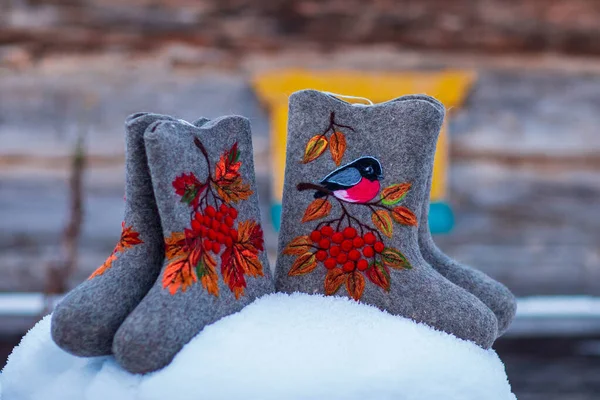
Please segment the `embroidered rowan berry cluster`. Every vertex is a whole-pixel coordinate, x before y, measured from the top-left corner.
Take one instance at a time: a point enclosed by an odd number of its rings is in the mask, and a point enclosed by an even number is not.
[[[203,245],[204,249],[209,250],[216,254],[220,253],[222,244],[229,249],[238,238],[238,231],[233,228],[239,212],[233,207],[229,207],[222,203],[218,210],[212,206],[208,206],[200,212],[196,212],[195,216],[191,223],[191,227],[196,234],[203,239]]]
[[[322,262],[327,269],[331,270],[337,266],[341,267],[344,272],[351,272],[355,270],[364,271],[368,269],[371,262],[376,254],[382,252],[385,247],[383,243],[377,239],[376,235],[370,232],[360,236],[354,227],[347,227],[341,231],[336,231],[330,226],[327,225],[318,230],[314,230],[310,235],[310,239],[319,249],[315,255],[316,259]]]

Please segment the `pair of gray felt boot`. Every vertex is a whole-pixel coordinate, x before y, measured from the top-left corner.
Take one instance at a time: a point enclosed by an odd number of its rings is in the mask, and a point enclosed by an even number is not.
[[[255,181],[249,120],[243,117],[231,116],[212,120],[202,119],[192,124],[162,115],[142,113],[130,116],[126,122],[126,182],[125,215],[121,237],[111,256],[87,280],[72,291],[59,303],[52,316],[51,333],[54,341],[63,349],[78,356],[99,356],[113,354],[120,365],[132,373],[145,373],[163,368],[205,326],[239,310],[259,296],[274,291],[273,281],[264,247]]]
[[[122,236],[111,256],[88,280],[76,288],[57,306],[52,318],[52,337],[60,347],[80,357],[113,354],[124,368],[137,374],[154,371],[168,365],[181,348],[207,325],[240,310],[256,298],[274,291],[345,296],[450,333],[488,349],[508,327],[516,310],[514,297],[504,286],[476,270],[460,264],[444,255],[435,245],[430,234],[427,219],[435,147],[445,112],[442,104],[427,96],[406,96],[374,106],[352,105],[325,93],[305,89],[290,96],[287,157],[278,261],[273,280],[264,249],[253,166],[250,126],[245,118],[233,116],[211,120],[202,119],[192,124],[157,114],[135,114],[126,121],[126,205]]]

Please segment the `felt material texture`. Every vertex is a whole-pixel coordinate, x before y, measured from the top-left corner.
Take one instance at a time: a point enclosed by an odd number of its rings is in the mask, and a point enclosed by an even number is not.
[[[428,221],[429,203],[430,196],[426,196],[420,215],[419,236],[419,248],[424,259],[437,271],[447,279],[478,297],[488,307],[494,312],[498,322],[498,337],[506,332],[514,318],[517,306],[516,298],[507,287],[480,271],[460,263],[443,253],[436,245],[430,232]],[[433,169],[430,170],[427,188],[431,188]]]
[[[422,258],[418,245],[417,213],[421,210],[428,190],[427,182],[444,113],[436,101],[426,96],[415,98],[408,96],[372,106],[353,105],[327,94],[312,90],[293,93],[289,101],[288,142],[282,211],[282,223],[279,239],[279,255],[276,270],[276,287],[278,291],[333,294],[350,297],[400,316],[407,317],[487,348],[491,346],[497,335],[497,321],[492,311],[475,296],[441,276]],[[357,249],[361,252],[360,260],[348,264],[348,260],[357,259],[350,254]],[[375,235],[374,251],[365,252],[368,242],[372,242]],[[352,238],[352,244],[344,244],[345,238]],[[344,240],[340,243],[338,232],[342,232]],[[358,264],[366,258],[368,266]],[[338,256],[344,251],[348,258]],[[342,251],[332,249],[340,245]]]
[[[118,328],[129,314],[140,302],[154,283],[160,271],[164,257],[164,241],[147,163],[143,135],[148,126],[158,120],[171,118],[162,115],[145,113],[138,113],[128,117],[125,124],[126,130],[126,176],[124,226],[125,232],[129,232],[129,236],[123,235],[118,246],[121,250],[114,253],[111,257],[116,257],[109,265],[105,264],[94,273],[98,276],[92,276],[69,293],[57,306],[52,317],[52,337],[56,344],[66,351],[78,356],[98,356],[111,354],[111,349],[113,338]]]
[[[197,334],[207,325],[238,311],[258,297],[275,290],[263,242],[254,169],[250,125],[245,117],[227,116],[209,121],[197,121],[198,127],[183,121],[159,121],[149,127],[144,135],[155,194],[167,248],[162,270],[155,284],[144,299],[119,328],[113,343],[113,352],[118,363],[131,373],[144,373],[158,370],[169,364],[175,355]],[[224,224],[234,232],[229,238],[216,236]]]

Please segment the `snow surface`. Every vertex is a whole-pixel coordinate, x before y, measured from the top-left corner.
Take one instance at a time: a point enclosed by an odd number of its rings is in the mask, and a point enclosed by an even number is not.
[[[354,399],[451,400],[514,400],[502,363],[493,350],[484,350],[473,344],[406,319],[392,316],[375,308],[338,297],[274,294],[259,299],[238,313],[225,318],[206,328],[183,349],[169,366],[160,371],[143,376],[130,374],[121,369],[112,357],[78,358],[61,351],[50,339],[50,316],[46,317],[33,328],[13,351],[0,378],[3,400],[83,400],[120,399],[153,400],[287,399],[350,400]]]

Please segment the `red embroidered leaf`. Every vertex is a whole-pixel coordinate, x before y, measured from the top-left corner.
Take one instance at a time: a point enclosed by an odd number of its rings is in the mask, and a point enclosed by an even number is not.
[[[366,272],[367,276],[371,282],[385,290],[388,291],[390,290],[390,276],[388,271],[385,266],[378,262],[373,262],[369,267]]]
[[[238,232],[237,239],[230,248],[226,248],[221,257],[221,270],[224,280],[235,295],[237,300],[243,295],[246,287],[245,275],[256,277],[264,275],[262,264],[257,254],[264,249],[264,242],[262,229],[259,224],[251,220],[238,223]]]
[[[365,286],[365,281],[363,275],[359,271],[355,270],[347,274],[346,284],[346,288],[348,293],[354,300],[358,301],[362,296]]]
[[[197,208],[200,195],[206,189],[206,185],[199,181],[193,173],[185,174],[185,173],[180,176],[176,177],[172,184],[175,189],[176,194],[182,196],[181,201],[182,202]]]
[[[333,161],[335,162],[336,166],[340,165],[347,147],[345,135],[342,132],[336,131],[331,135],[329,143],[329,147]]]
[[[303,223],[314,220],[326,217],[330,212],[332,207],[330,202],[325,199],[319,198],[311,202],[307,208],[303,216],[302,221]]]
[[[307,253],[300,255],[294,262],[292,266],[288,272],[288,276],[298,276],[307,274],[311,272],[315,269],[317,265],[317,261],[314,253],[307,252]]]
[[[393,234],[393,226],[391,217],[389,211],[381,209],[376,211],[372,213],[372,221],[375,227],[385,235],[391,238]]]
[[[206,289],[208,293],[212,294],[217,297],[219,296],[218,276],[216,270],[216,262],[208,252],[204,252],[198,263],[196,267],[196,273],[201,282],[202,286]]]
[[[139,237],[139,233],[134,230],[132,226],[126,227],[123,222],[123,228],[119,243],[117,246],[118,250],[116,251],[122,251],[128,248],[130,248],[138,244],[142,244],[143,242]]]
[[[396,204],[402,200],[407,194],[411,187],[411,183],[399,183],[401,184],[396,184],[389,186],[382,190],[381,195],[381,199],[383,204],[388,205],[392,205]]]
[[[221,271],[223,279],[238,300],[243,295],[246,287],[246,283],[242,267],[238,264],[238,260],[234,254],[235,247],[225,249],[221,256]]]
[[[305,235],[306,236],[299,236],[295,238],[290,242],[288,244],[283,251],[283,254],[288,255],[301,255],[309,251],[312,247],[312,242],[309,236]]]
[[[325,151],[328,145],[328,142],[325,136],[321,135],[314,135],[308,142],[306,146],[304,155],[303,159],[303,163],[305,164],[315,160]]]
[[[381,254],[383,264],[388,267],[396,269],[411,269],[412,267],[410,263],[404,255],[398,250],[394,248],[390,247],[386,247]]]
[[[342,284],[346,283],[347,276],[341,268],[334,268],[329,270],[325,278],[325,295],[332,295],[336,293]]]
[[[400,207],[395,207],[392,211],[392,218],[398,223],[405,225],[413,226],[417,226],[418,224],[417,218],[413,212],[407,208],[402,206],[398,206]]]

